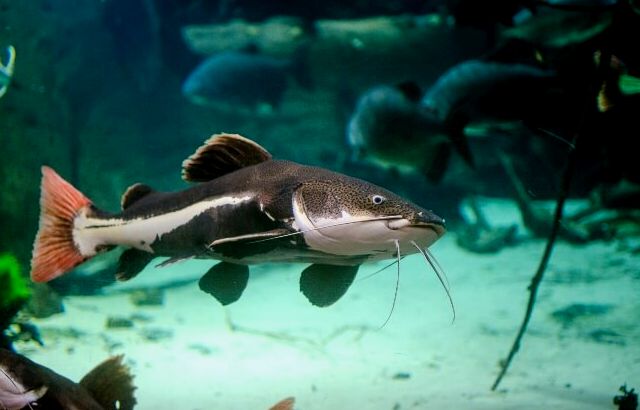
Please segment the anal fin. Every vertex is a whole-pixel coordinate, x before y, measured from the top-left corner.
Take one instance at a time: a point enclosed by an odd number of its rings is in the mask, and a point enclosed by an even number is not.
[[[80,382],[80,385],[87,389],[95,400],[99,404],[105,409],[109,409],[132,410],[137,402],[133,393],[135,389],[133,382],[133,377],[130,373],[128,367],[122,363],[123,356],[120,355],[109,358],[89,372]]]
[[[199,281],[199,286],[201,290],[211,295],[223,305],[227,305],[236,301],[240,298],[247,285],[249,276],[249,267],[245,265],[234,264],[227,262],[220,262],[212,267]]]
[[[136,249],[133,248],[125,250],[120,256],[117,271],[115,276],[118,281],[126,281],[138,275],[146,266],[152,260],[156,257],[154,254]]]
[[[302,273],[300,280],[300,290],[313,305],[321,307],[330,306],[341,298],[346,292],[354,280],[360,265],[350,266],[343,266],[319,264],[313,264],[306,268]]]

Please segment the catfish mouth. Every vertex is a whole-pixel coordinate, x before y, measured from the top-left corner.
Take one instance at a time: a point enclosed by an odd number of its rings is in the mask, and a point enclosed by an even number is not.
[[[387,222],[387,227],[391,230],[400,230],[404,228],[428,229],[434,232],[438,239],[446,233],[445,220],[429,212],[424,212],[420,211],[415,217],[410,219],[402,217],[396,219],[392,219]]]
[[[440,224],[428,223],[414,223],[416,224],[411,224],[408,226],[412,228],[423,229],[428,229],[433,231],[437,236],[439,238],[445,234],[446,230],[445,226]]]

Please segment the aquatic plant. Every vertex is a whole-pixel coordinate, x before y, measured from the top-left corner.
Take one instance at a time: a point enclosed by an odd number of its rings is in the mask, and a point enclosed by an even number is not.
[[[625,384],[618,389],[622,394],[614,397],[613,402],[619,410],[636,410],[638,406],[638,396],[635,392],[635,388],[628,390],[626,384]]]
[[[16,304],[22,304],[27,301],[30,296],[30,291],[27,282],[21,273],[20,265],[17,259],[11,254],[0,254],[0,312],[5,310]]]
[[[6,345],[4,333],[5,329],[10,325],[11,321],[16,314],[28,300],[31,294],[26,280],[22,275],[20,266],[18,260],[11,254],[0,254],[0,346]]]

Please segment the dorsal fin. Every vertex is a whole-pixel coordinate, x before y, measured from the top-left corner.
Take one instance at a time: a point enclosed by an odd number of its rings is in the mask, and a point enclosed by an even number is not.
[[[130,186],[125,192],[122,196],[121,201],[121,206],[122,210],[126,209],[134,203],[146,196],[155,191],[149,186],[141,183],[137,183]]]
[[[109,358],[89,372],[80,382],[79,384],[88,390],[91,396],[105,409],[111,409],[132,410],[137,402],[134,396],[133,392],[135,388],[133,384],[133,377],[130,372],[128,367],[122,363],[123,356],[120,355]]]
[[[271,154],[258,144],[248,139],[237,134],[228,134],[224,133],[214,135],[207,140],[202,146],[197,149],[195,153],[185,160],[182,165],[182,179],[189,182],[206,182],[245,167],[267,161],[271,159]]]

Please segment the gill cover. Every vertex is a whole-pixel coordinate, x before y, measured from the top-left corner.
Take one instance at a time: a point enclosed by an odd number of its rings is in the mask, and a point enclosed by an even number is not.
[[[306,244],[314,250],[336,255],[364,257],[386,251],[393,247],[392,236],[396,236],[388,226],[389,220],[402,219],[395,209],[373,202],[389,194],[380,188],[378,192],[364,183],[352,184],[319,181],[302,184],[295,192],[293,199],[293,212],[297,229],[302,230]]]

